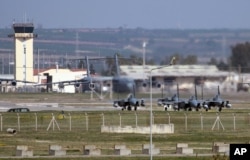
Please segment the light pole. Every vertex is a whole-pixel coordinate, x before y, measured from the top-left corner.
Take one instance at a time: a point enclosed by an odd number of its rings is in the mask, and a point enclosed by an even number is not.
[[[168,67],[173,65],[175,60],[175,58],[174,56],[168,65],[161,66],[154,68],[153,67],[150,71],[150,160],[154,159],[153,158],[152,149],[152,119],[153,115],[152,110],[152,72],[153,70],[157,70],[163,68]]]
[[[145,60],[146,48],[147,43],[144,41],[142,45],[143,49],[143,69],[145,69],[145,64],[146,64]]]

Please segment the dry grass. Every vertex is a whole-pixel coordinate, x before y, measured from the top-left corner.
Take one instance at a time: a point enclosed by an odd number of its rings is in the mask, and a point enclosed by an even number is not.
[[[8,134],[4,131],[9,127],[17,128],[17,118],[16,114],[6,113],[2,113],[3,119],[3,130],[0,134],[0,156],[11,156],[15,155],[15,145],[27,145],[34,150],[34,155],[44,156],[48,155],[47,151],[50,144],[60,144],[67,150],[67,154],[72,155],[82,155],[83,144],[94,144],[101,149],[104,154],[113,156],[113,146],[116,144],[125,144],[132,149],[134,154],[140,154],[141,145],[149,142],[149,135],[133,134],[128,134],[100,133],[100,127],[102,123],[101,113],[105,114],[105,125],[119,125],[119,113],[122,113],[122,125],[135,125],[135,116],[134,112],[124,111],[125,112],[117,111],[102,111],[88,112],[88,130],[86,127],[86,112],[71,112],[72,120],[72,131],[69,130],[69,116],[62,119],[58,118],[59,112],[52,112],[55,114],[61,130],[55,128],[54,132],[51,127],[48,132],[46,129],[51,120],[51,112],[41,112],[37,113],[38,117],[38,131],[35,130],[34,113],[26,113],[20,114],[21,128],[20,132],[14,135]],[[161,149],[161,154],[171,154],[175,153],[175,147],[176,143],[185,142],[195,149],[195,152],[200,154],[205,153],[211,153],[211,146],[213,141],[219,141],[229,143],[246,143],[249,137],[250,121],[248,113],[250,113],[249,100],[248,101],[249,94],[239,93],[235,95],[224,95],[224,98],[229,98],[233,103],[234,109],[223,110],[221,114],[221,120],[225,128],[224,132],[222,128],[211,130],[213,124],[216,118],[216,111],[202,112],[185,112],[188,117],[188,126],[186,130],[184,112],[168,112],[171,116],[171,123],[175,123],[175,133],[166,135],[159,134],[153,136],[153,144]],[[31,103],[38,102],[50,102],[63,104],[66,103],[89,103],[93,102],[89,99],[89,95],[77,94],[54,94],[56,93],[43,94],[39,93],[35,94],[20,94],[12,93],[10,94],[1,94],[0,101],[7,101],[15,103],[22,103],[27,102]],[[154,106],[155,123],[168,123],[168,116],[161,108]],[[138,125],[149,125],[149,111],[137,111],[138,115]],[[233,124],[233,112],[236,116],[237,127],[234,130]],[[201,114],[203,117],[204,125],[202,130],[200,118]],[[108,98],[105,102],[112,103]],[[120,158],[112,159],[129,159],[124,157]],[[165,159],[159,157],[153,159]],[[100,101],[95,98],[94,102]],[[202,160],[207,158],[198,158]],[[65,115],[69,115],[66,111]],[[141,157],[139,159],[147,158]],[[141,97],[144,95],[138,95]]]

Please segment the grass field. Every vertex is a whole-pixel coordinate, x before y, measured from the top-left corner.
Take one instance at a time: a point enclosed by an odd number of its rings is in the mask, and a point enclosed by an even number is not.
[[[100,129],[101,125],[126,125],[135,126],[135,113],[130,111],[121,111],[116,110],[112,111],[66,112],[63,119],[60,111],[45,111],[37,113],[37,130],[36,123],[35,113],[19,113],[19,121],[16,113],[1,113],[2,119],[2,130],[0,133],[0,159],[6,157],[8,158],[15,155],[15,149],[16,145],[28,145],[33,151],[35,159],[48,159],[53,157],[48,157],[48,145],[55,144],[61,145],[66,150],[68,157],[64,159],[92,159],[90,160],[100,159],[104,160],[107,159],[122,160],[131,159],[135,160],[140,159],[149,159],[149,157],[141,154],[141,150],[142,144],[149,144],[149,134],[129,134],[101,133]],[[250,127],[250,107],[248,98],[249,94],[240,93],[239,95],[225,95],[225,98],[230,99],[233,103],[233,109],[225,109],[219,115],[224,128],[220,125],[216,124],[213,130],[212,129],[217,117],[216,110],[196,112],[165,112],[159,107],[153,104],[154,124],[163,124],[174,123],[175,127],[175,134],[157,134],[153,135],[153,142],[156,147],[161,149],[160,155],[154,157],[154,159],[168,159],[173,160],[178,159],[182,160],[197,159],[201,160],[214,159],[227,159],[223,155],[219,156],[213,155],[211,149],[213,142],[238,143],[248,143],[250,139],[249,135]],[[58,103],[62,105],[73,103],[79,106],[79,107],[85,103],[97,102],[110,103],[112,106],[112,102],[108,99],[102,101],[98,100],[89,100],[89,95],[77,94],[57,94],[53,93],[47,94],[20,94],[10,93],[10,94],[0,94],[0,101],[6,101],[16,103],[38,103],[49,102]],[[177,143],[188,143],[190,147],[194,148],[194,153],[199,154],[211,154],[211,156],[205,157],[181,157],[169,156],[175,154],[175,148]],[[83,152],[83,144],[93,144],[102,150],[103,157],[91,157],[81,156]],[[132,150],[132,156],[124,157],[114,156],[114,144],[124,144]],[[149,110],[137,110],[138,121],[137,124],[141,126],[149,126]],[[57,121],[60,127],[60,131],[56,126],[48,128],[52,118],[51,113],[55,115]],[[18,134],[10,134],[6,133],[6,128],[15,128]],[[146,95],[139,95],[140,98]],[[106,120],[103,121],[103,114]],[[57,158],[52,159],[62,159],[62,157]],[[156,98],[158,95],[154,95]]]

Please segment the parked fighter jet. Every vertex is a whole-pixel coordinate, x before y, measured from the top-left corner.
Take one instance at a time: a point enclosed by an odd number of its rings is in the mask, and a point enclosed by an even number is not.
[[[218,111],[221,111],[222,109],[222,107],[231,108],[232,106],[229,102],[228,100],[225,100],[220,97],[220,89],[218,85],[218,94],[216,95],[211,99],[206,100],[203,102],[203,106],[205,106],[205,108],[211,109],[211,107],[218,107]]]
[[[200,108],[201,109],[203,102],[202,100],[198,100],[197,98],[197,94],[196,85],[195,86],[195,95],[193,95],[188,99],[180,99],[179,96],[179,88],[177,83],[177,95],[176,93],[173,97],[169,98],[168,97],[163,99],[158,99],[158,105],[163,106],[165,110],[166,110],[172,106],[174,110],[178,110],[182,109],[191,111],[194,108],[197,112]],[[203,107],[205,108],[204,105]]]
[[[122,110],[132,110],[132,107],[134,107],[135,112],[137,109],[137,107],[141,106],[145,106],[144,100],[143,99],[139,99],[135,98],[134,94],[129,94],[127,98],[114,101],[113,106],[116,107],[122,107]]]
[[[121,107],[123,111],[124,110],[132,110],[132,108],[133,106],[135,111],[138,109],[136,108],[140,106],[144,107],[145,105],[144,101],[143,99],[139,99],[135,98],[135,86],[133,89],[133,93],[128,94],[127,98],[118,100],[116,100],[113,102],[113,106],[117,108],[117,107]]]
[[[175,94],[171,97],[161,98],[157,100],[158,107],[159,106],[163,106],[165,111],[166,111],[170,108],[173,107],[174,109],[178,109],[178,98],[177,94]]]
[[[163,106],[165,111],[166,111],[171,108],[175,109],[173,110],[178,110],[180,109],[179,104],[180,106],[179,99],[179,88],[177,83],[177,93],[175,94],[171,97],[161,98],[157,100],[158,107],[159,106]]]
[[[193,107],[196,111],[200,111],[198,110],[201,109],[203,102],[203,100],[199,100],[197,97],[197,93],[196,84],[195,87],[195,95],[193,95],[186,101],[185,102],[185,109],[189,109],[187,110],[191,111]],[[207,109],[206,108],[206,107],[203,106],[203,108]]]

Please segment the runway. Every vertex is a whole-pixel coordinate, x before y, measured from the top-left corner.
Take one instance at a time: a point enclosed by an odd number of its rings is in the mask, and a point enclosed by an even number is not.
[[[46,103],[14,103],[2,101],[0,101],[0,112],[6,112],[8,109],[13,108],[29,108],[31,112],[48,111],[91,111],[104,111],[121,110],[121,108],[115,108],[112,103],[89,103]],[[145,110],[145,107],[139,107],[138,110]]]

